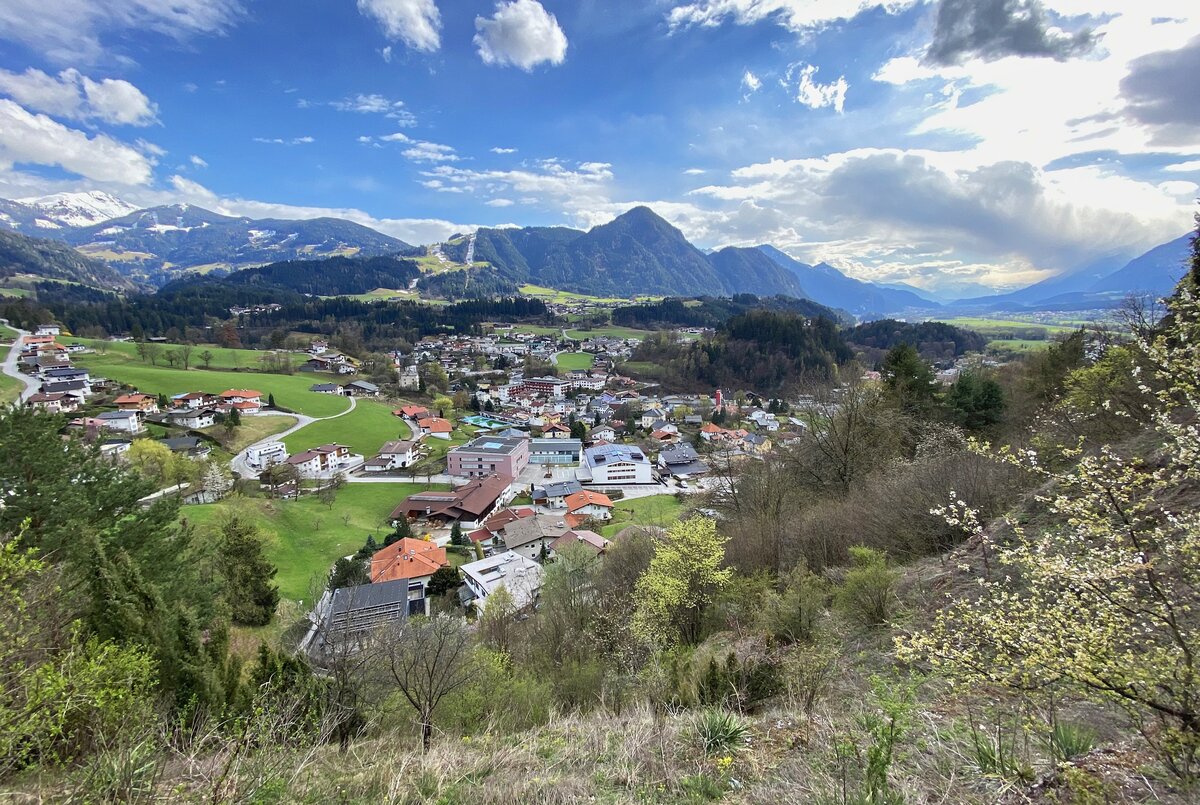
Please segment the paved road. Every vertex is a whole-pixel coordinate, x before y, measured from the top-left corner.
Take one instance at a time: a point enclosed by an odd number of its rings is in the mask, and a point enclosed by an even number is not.
[[[20,356],[20,345],[24,336],[31,334],[13,327],[17,336],[3,363],[3,373],[20,381],[24,387],[19,396],[19,400],[23,402],[38,391],[40,385],[37,379],[18,370],[18,360]]]
[[[349,408],[338,414],[327,417],[317,418],[297,413],[287,414],[298,419],[296,424],[279,433],[263,438],[252,444],[236,455],[231,463],[231,469],[236,473],[244,477],[254,477],[258,476],[258,471],[250,467],[247,458],[248,451],[255,447],[269,442],[278,441],[312,423],[335,418],[348,414],[355,409],[357,400],[353,397],[349,397],[350,404]]]

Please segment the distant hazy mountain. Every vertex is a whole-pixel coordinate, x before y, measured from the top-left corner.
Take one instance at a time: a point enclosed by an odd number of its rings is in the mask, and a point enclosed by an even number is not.
[[[192,268],[234,268],[288,260],[357,255],[371,256],[391,254],[411,248],[408,244],[361,225],[332,217],[303,220],[257,219],[225,216],[197,207],[184,204],[143,209],[96,225],[54,233],[83,252],[120,268],[121,272],[162,283],[165,273]]]
[[[876,316],[916,308],[928,309],[938,307],[937,303],[924,298],[913,291],[897,289],[855,279],[847,276],[828,264],[823,263],[813,266],[798,261],[771,245],[762,245],[757,249],[771,260],[795,275],[809,298],[828,306],[843,309],[860,316]]]
[[[69,281],[107,290],[129,291],[134,288],[133,283],[105,264],[88,258],[61,242],[32,237],[0,228],[0,277],[5,278],[27,275],[35,278]]]
[[[82,193],[63,193],[34,198],[27,198],[15,200],[0,199],[0,223],[18,232],[37,237],[56,237],[61,230],[93,225],[134,212],[136,207],[104,192],[94,191]]]
[[[1168,295],[1186,271],[1190,253],[1191,234],[1187,234],[1131,259],[1119,254],[1108,255],[1077,269],[1010,293],[959,300],[954,307],[998,309],[1081,309],[1113,306],[1131,294]]]

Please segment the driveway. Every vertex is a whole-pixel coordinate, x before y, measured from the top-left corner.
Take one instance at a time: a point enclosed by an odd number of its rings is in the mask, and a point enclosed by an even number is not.
[[[338,414],[327,417],[316,418],[297,413],[287,414],[298,419],[296,424],[279,433],[266,437],[255,442],[237,454],[231,462],[231,470],[243,477],[257,477],[259,471],[252,468],[249,464],[247,458],[248,451],[254,448],[269,442],[280,441],[289,435],[315,422],[342,417],[356,409],[356,398],[348,397],[350,404],[349,408]]]
[[[40,387],[39,381],[35,378],[19,371],[18,362],[20,355],[20,346],[24,337],[31,333],[12,327],[17,336],[3,363],[3,373],[16,379],[23,384],[23,388],[19,395],[19,401],[23,402],[38,391]]]

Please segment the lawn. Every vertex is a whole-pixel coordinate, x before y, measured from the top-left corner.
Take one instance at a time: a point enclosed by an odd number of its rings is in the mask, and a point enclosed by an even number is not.
[[[381,544],[391,529],[386,520],[392,509],[406,496],[430,488],[446,488],[438,485],[372,483],[368,484],[349,484],[338,491],[333,507],[329,508],[312,495],[291,502],[260,498],[235,498],[215,504],[182,507],[182,517],[201,527],[216,521],[223,512],[244,507],[244,511],[262,530],[267,539],[267,555],[278,570],[276,578],[283,598],[293,600],[310,599],[310,581],[315,575],[323,578],[334,561],[359,549],[370,534]]]
[[[0,296],[11,297],[28,297],[33,295],[33,292],[27,289],[21,288],[0,288]]]
[[[225,348],[213,345],[200,344],[192,346],[190,365],[195,368],[205,367],[205,363],[200,356],[207,351],[212,356],[207,368],[216,369],[259,369],[261,358],[272,353],[258,350]],[[59,340],[69,343],[81,343],[104,355],[120,355],[140,363],[143,362],[137,353],[138,344],[134,342],[115,342],[102,339],[77,338],[65,336]],[[305,353],[287,353],[293,365],[303,364],[309,356]],[[158,345],[162,354],[169,350],[179,350],[183,345],[163,343]],[[167,362],[160,357],[157,363],[166,366]]]
[[[0,373],[0,405],[5,405],[16,400],[23,386],[21,382],[16,379]]]
[[[192,391],[216,393],[233,388],[252,388],[266,394],[273,394],[278,405],[314,417],[330,416],[348,409],[349,401],[343,397],[312,392],[308,388],[315,382],[328,382],[330,376],[307,373],[292,375],[269,374],[250,371],[225,371],[171,368],[163,365],[153,366],[121,351],[102,354],[79,354],[75,362],[92,370],[97,374],[135,387],[144,393],[172,395]]]
[[[601,336],[628,339],[632,338],[641,339],[648,335],[649,331],[619,326],[606,326],[585,330],[567,330],[567,337],[576,340],[584,340],[588,338]]]
[[[606,537],[611,538],[629,525],[642,525],[664,527],[668,526],[679,518],[683,507],[674,495],[664,494],[628,500],[619,500],[614,502],[613,520],[601,527],[600,533]]]
[[[595,358],[594,354],[589,353],[574,352],[570,353],[562,353],[557,356],[557,366],[564,370],[586,370],[592,368]]]
[[[5,325],[0,325],[0,340],[11,343],[15,338],[17,334],[15,330]]]
[[[989,351],[997,353],[1025,353],[1045,349],[1051,346],[1054,342],[1050,340],[1038,339],[995,339],[988,342],[987,347]]]
[[[236,454],[251,444],[272,435],[279,433],[296,424],[297,420],[293,415],[265,415],[245,416],[230,438],[226,438],[226,431],[223,425],[217,425],[200,431],[216,439],[230,454]]]
[[[1035,320],[995,319],[980,317],[959,317],[940,320],[949,324],[978,332],[993,338],[1016,338],[1026,340],[1035,340],[1040,337],[1049,338],[1054,335],[1071,332],[1078,328],[1072,326],[1040,322]]]
[[[519,324],[514,326],[507,332],[522,333],[529,333],[537,335],[557,335],[561,332],[561,328],[536,325]],[[501,335],[506,331],[499,331]]]
[[[352,447],[354,452],[373,456],[384,442],[409,437],[409,430],[392,412],[392,407],[379,402],[368,400],[359,400],[354,411],[338,417],[313,423],[297,431],[283,440],[289,452],[294,454],[319,445],[334,442]]]

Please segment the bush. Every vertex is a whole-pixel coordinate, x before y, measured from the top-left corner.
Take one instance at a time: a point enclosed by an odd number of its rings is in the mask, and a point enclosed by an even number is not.
[[[886,556],[883,552],[861,546],[850,548],[852,565],[835,597],[835,602],[840,610],[853,621],[863,626],[870,628],[886,625],[895,614],[897,601],[896,590],[899,573],[887,566]]]
[[[693,725],[693,733],[706,754],[720,754],[733,751],[744,746],[748,732],[747,728],[735,714],[719,710],[707,710],[699,715]]]
[[[1087,754],[1094,748],[1096,741],[1095,733],[1087,728],[1069,724],[1055,723],[1052,728],[1047,738],[1047,746],[1052,756],[1059,761],[1066,762]]]
[[[818,623],[826,608],[829,592],[827,582],[808,570],[803,561],[784,577],[782,590],[767,597],[763,613],[763,625],[768,634],[775,639],[788,644],[811,642],[816,636]]]

